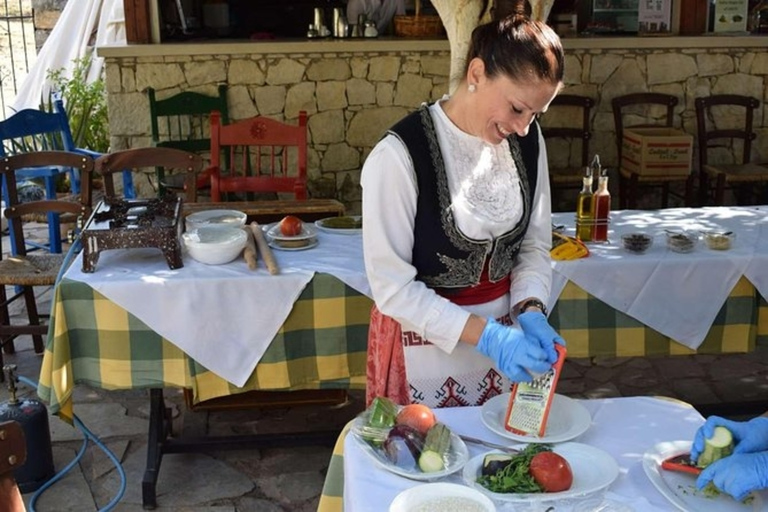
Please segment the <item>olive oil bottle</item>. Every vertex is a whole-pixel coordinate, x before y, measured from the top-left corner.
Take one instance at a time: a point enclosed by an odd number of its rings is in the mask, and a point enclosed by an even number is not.
[[[585,175],[582,179],[582,188],[577,198],[576,217],[576,237],[580,240],[586,242],[592,240],[593,220],[593,194],[592,185],[593,181],[591,168],[587,167]]]

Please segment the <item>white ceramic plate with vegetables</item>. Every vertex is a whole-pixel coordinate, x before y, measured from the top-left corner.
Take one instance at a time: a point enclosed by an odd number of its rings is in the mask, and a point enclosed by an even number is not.
[[[662,470],[661,466],[662,462],[671,457],[690,452],[692,444],[691,440],[663,442],[656,445],[643,455],[643,469],[650,480],[659,492],[676,507],[681,511],[714,512],[731,512],[758,511],[763,510],[766,502],[766,496],[764,492],[754,493],[744,503],[738,502],[725,493],[713,494],[696,489],[696,475],[675,471]]]
[[[580,403],[563,395],[555,394],[550,410],[544,437],[527,436],[516,434],[505,429],[504,422],[511,393],[504,393],[489,400],[482,406],[481,415],[483,423],[496,434],[524,443],[557,443],[572,440],[586,431],[591,424],[591,416],[588,410]]]
[[[450,437],[450,446],[444,455],[444,468],[438,471],[428,472],[422,471],[416,462],[409,459],[408,454],[404,449],[400,453],[404,456],[399,464],[394,463],[387,454],[382,446],[377,446],[365,440],[361,435],[364,430],[367,419],[365,415],[361,415],[354,420],[350,430],[354,439],[363,451],[371,460],[384,469],[393,473],[413,480],[424,481],[436,480],[461,470],[470,457],[466,444],[455,433],[451,432]]]
[[[481,475],[485,456],[492,452],[485,453],[472,458],[465,465],[463,469],[463,478],[467,485],[482,492],[497,502],[516,502],[529,504],[553,501],[584,499],[595,493],[603,491],[613,483],[619,474],[619,466],[610,454],[598,448],[580,443],[569,442],[553,446],[551,450],[566,459],[572,472],[573,478],[570,489],[558,492],[542,492],[538,493],[522,492],[493,492],[476,481]]]

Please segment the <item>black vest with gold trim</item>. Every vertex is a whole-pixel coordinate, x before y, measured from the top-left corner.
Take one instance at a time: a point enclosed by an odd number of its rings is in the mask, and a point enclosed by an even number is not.
[[[492,241],[469,239],[460,232],[456,225],[450,205],[451,201],[443,158],[438,142],[433,121],[427,105],[423,105],[420,109],[408,115],[392,127],[389,132],[399,138],[407,149],[413,163],[419,191],[415,221],[412,263],[417,270],[417,278],[431,288],[444,289],[445,295],[450,295],[452,290],[478,285],[487,256],[489,280],[495,283],[510,274],[529,223],[538,171],[538,124],[533,122],[526,137],[511,136],[507,138],[512,156],[518,169],[523,199],[523,213],[519,222],[510,230]]]

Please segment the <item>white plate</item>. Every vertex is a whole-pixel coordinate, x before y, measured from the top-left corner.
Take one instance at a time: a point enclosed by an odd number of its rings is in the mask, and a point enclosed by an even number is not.
[[[768,498],[763,492],[757,493],[752,493],[753,499],[748,503],[742,503],[735,500],[729,495],[722,493],[717,496],[709,496],[696,489],[696,475],[661,469],[661,463],[667,458],[690,452],[692,441],[670,441],[657,444],[643,456],[643,468],[646,474],[658,491],[674,505],[679,509],[685,511],[707,512],[756,511],[763,510],[763,505]]]
[[[482,406],[481,415],[483,423],[492,431],[502,436],[525,443],[558,443],[573,439],[585,432],[591,426],[591,416],[588,410],[580,403],[563,395],[555,394],[551,407],[544,436],[542,437],[521,435],[509,431],[504,428],[504,422],[511,393],[506,393],[495,397],[489,400]]]
[[[312,224],[302,223],[302,230],[301,234],[294,236],[285,236],[280,233],[279,222],[274,222],[262,227],[269,237],[276,240],[295,241],[315,237],[317,236],[317,229]]]
[[[331,233],[342,234],[358,234],[362,232],[362,228],[337,228],[326,225],[327,222],[332,219],[337,219],[340,217],[330,217],[315,221],[315,225],[319,230]],[[345,216],[351,218],[352,218],[358,221],[363,217],[359,216]]]
[[[439,483],[432,483],[420,484],[399,493],[390,505],[389,512],[407,512],[412,511],[418,507],[426,505],[433,501],[445,500],[451,498],[462,498],[471,500],[478,505],[482,507],[485,512],[495,512],[496,508],[492,501],[480,492],[463,485],[441,482]]]
[[[439,472],[425,473],[421,471],[418,467],[413,467],[412,469],[402,468],[391,463],[386,457],[382,450],[375,448],[367,442],[357,433],[364,424],[366,420],[364,416],[358,416],[353,422],[351,429],[351,435],[366,455],[382,468],[393,473],[413,480],[424,481],[436,480],[456,472],[463,468],[469,458],[469,453],[466,444],[455,433],[451,432],[451,447],[447,455],[447,463],[445,469]]]
[[[479,455],[469,460],[464,467],[463,472],[464,481],[473,488],[482,492],[494,500],[502,502],[524,502],[529,504],[539,502],[558,501],[577,498],[582,499],[605,489],[612,484],[619,474],[619,466],[610,454],[598,448],[581,443],[569,442],[553,446],[553,451],[566,459],[570,465],[573,475],[573,482],[570,490],[554,493],[494,493],[475,481],[480,476],[484,457],[487,453]]]
[[[269,239],[267,244],[272,248],[277,250],[286,251],[300,251],[314,248],[318,245],[319,241],[315,239],[311,241],[306,245],[301,246],[297,247],[292,247],[282,246],[278,244],[275,240]]]

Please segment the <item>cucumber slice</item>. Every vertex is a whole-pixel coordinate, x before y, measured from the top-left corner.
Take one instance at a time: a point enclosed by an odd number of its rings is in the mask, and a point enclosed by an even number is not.
[[[720,459],[728,456],[732,453],[734,445],[732,433],[726,428],[718,425],[714,430],[713,436],[705,440],[705,446],[697,461],[697,466],[704,468],[710,464]]]

